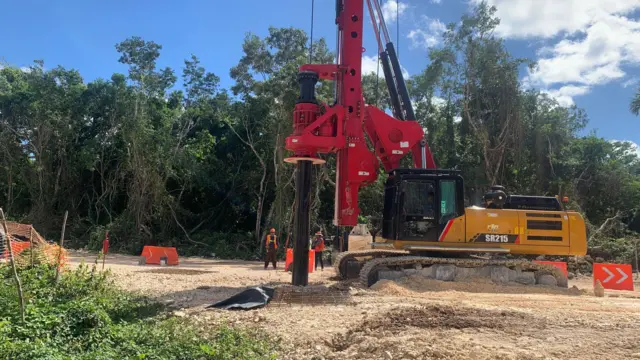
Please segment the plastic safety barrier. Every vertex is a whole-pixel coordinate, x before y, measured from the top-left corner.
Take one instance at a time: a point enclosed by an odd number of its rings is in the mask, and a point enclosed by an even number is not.
[[[293,250],[292,248],[288,248],[286,252],[285,263],[284,271],[286,272],[289,271],[290,264],[291,266],[293,262]],[[313,250],[309,250],[309,265],[308,272],[311,273],[314,271],[315,265],[315,251]]]
[[[161,265],[164,259],[165,265],[179,265],[178,255],[175,247],[144,246],[144,247],[140,256],[145,258],[145,264]]]

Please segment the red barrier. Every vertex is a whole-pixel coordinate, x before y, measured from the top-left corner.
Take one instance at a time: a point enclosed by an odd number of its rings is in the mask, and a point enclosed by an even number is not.
[[[16,256],[22,252],[30,247],[30,243],[25,241],[11,241],[11,245],[12,251],[14,256]],[[9,254],[7,250],[6,252],[0,254],[3,258],[9,258]],[[8,248],[5,249],[8,250]]]
[[[153,264],[160,265],[162,257],[166,259],[166,265],[179,265],[178,255],[175,247],[166,247],[148,246],[144,246],[141,257],[145,257],[145,264]]]
[[[288,248],[286,252],[285,261],[285,265],[284,270],[285,272],[289,271],[289,267],[293,262],[293,250],[292,248]],[[309,273],[313,273],[315,266],[315,251],[310,249],[309,254]]]
[[[545,264],[552,265],[560,269],[566,275],[564,276],[568,276],[567,263],[565,262],[545,261],[538,260],[534,260],[533,262],[541,264]]]
[[[289,268],[293,261],[293,249],[289,248],[288,247],[286,251],[285,262],[284,271],[287,272]]]
[[[599,280],[605,289],[616,290],[626,290],[633,291],[634,287],[632,275],[632,269],[631,265],[625,264],[611,264],[593,263],[593,272],[594,286],[597,280]]]

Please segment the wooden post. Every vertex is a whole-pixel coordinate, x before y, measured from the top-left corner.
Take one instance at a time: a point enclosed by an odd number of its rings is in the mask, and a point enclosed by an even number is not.
[[[640,270],[638,258],[638,245],[640,241],[640,239],[636,239],[634,242],[635,257],[636,275],[636,279],[640,278]]]
[[[67,219],[68,215],[68,211],[65,211],[62,228],[61,232],[61,236],[57,261],[55,282],[58,283],[60,278],[60,267],[62,256],[64,242],[64,238]]]
[[[25,318],[25,309],[24,298],[21,281],[20,281],[14,259],[14,256],[11,243],[11,237],[9,233],[4,212],[0,207],[0,214],[2,218],[2,222],[4,237],[6,242],[10,260],[18,290],[19,302],[21,313],[21,319],[24,324]]]

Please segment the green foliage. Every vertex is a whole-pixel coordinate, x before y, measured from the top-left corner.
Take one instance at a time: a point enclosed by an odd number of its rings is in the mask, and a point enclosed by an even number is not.
[[[639,88],[636,93],[630,104],[630,111],[634,114],[636,115],[640,115],[640,88]]]
[[[115,287],[108,273],[102,273],[83,265],[64,275],[58,285],[54,285],[54,269],[47,266],[38,266],[31,269],[22,269],[20,275],[26,297],[26,318],[23,324],[20,319],[15,285],[8,267],[0,267],[0,359],[50,359],[54,360],[99,359],[274,359],[274,346],[263,337],[229,328],[200,329],[179,318],[167,318],[164,314],[162,307],[140,296],[122,291]]]
[[[294,167],[286,163],[285,139],[291,132],[291,115],[299,92],[297,77],[299,66],[309,61],[308,35],[301,29],[272,27],[264,37],[249,33],[240,45],[243,54],[233,68],[207,71],[196,56],[189,53],[179,77],[171,68],[158,68],[162,45],[134,36],[116,44],[119,62],[127,66],[127,73],[85,83],[78,72],[60,67],[45,69],[42,61],[35,61],[28,72],[8,65],[0,69],[0,201],[10,218],[33,224],[47,238],[58,238],[62,213],[69,210],[69,246],[100,249],[105,232],[109,230],[112,250],[139,254],[144,244],[176,246],[181,253],[250,259],[261,253],[260,241],[267,228],[275,227],[282,240],[292,231],[295,196]],[[611,143],[593,134],[579,135],[589,122],[586,112],[574,106],[566,108],[542,92],[522,87],[519,72],[536,64],[529,60],[513,57],[495,31],[499,23],[495,8],[481,2],[458,22],[448,25],[442,46],[430,49],[428,67],[407,81],[418,120],[427,131],[427,139],[439,167],[463,170],[467,204],[478,204],[487,186],[500,183],[511,193],[570,196],[572,208],[582,212],[595,227],[622,211],[628,229],[640,232],[640,162],[627,143]],[[328,155],[324,166],[314,167],[310,218],[312,231],[335,232],[332,223],[335,192],[336,156]],[[378,180],[359,191],[360,219],[375,228],[381,216],[385,175],[381,168]],[[362,78],[365,102],[388,110],[389,102],[385,81],[368,73]],[[333,63],[335,56],[322,38],[313,43],[312,62]],[[317,99],[333,104],[333,83],[322,81],[317,86]],[[228,71],[235,84],[222,90],[218,73]],[[631,101],[631,112],[639,112],[640,93]],[[409,156],[401,164],[410,165]]]

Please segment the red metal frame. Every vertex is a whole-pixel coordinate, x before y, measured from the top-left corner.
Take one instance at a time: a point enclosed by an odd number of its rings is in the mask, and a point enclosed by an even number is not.
[[[301,66],[299,71],[312,71],[317,73],[320,79],[337,81],[338,96],[336,105],[332,107],[324,106],[327,111],[321,114],[321,105],[305,103],[297,104],[294,110],[294,133],[286,139],[286,149],[294,152],[291,163],[300,159],[317,160],[318,154],[337,153],[337,166],[334,223],[339,226],[356,226],[360,211],[358,205],[358,193],[360,188],[369,184],[377,179],[380,159],[386,171],[398,168],[402,157],[411,151],[415,167],[422,167],[421,141],[424,137],[423,128],[415,121],[399,121],[374,106],[364,104],[361,70],[363,37],[364,0],[344,0],[343,9],[336,21],[340,33],[339,64],[310,64]],[[426,143],[426,168],[435,168],[435,161]],[[365,130],[375,150],[375,154],[369,150],[365,136]]]

